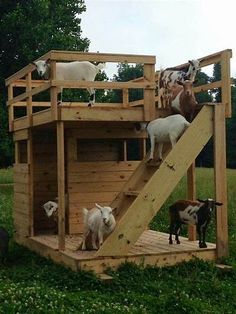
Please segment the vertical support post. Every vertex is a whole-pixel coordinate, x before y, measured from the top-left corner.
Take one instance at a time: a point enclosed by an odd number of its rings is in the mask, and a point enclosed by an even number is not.
[[[221,74],[222,88],[221,93],[222,91],[222,97],[221,101],[225,106],[225,113],[226,117],[231,117],[232,115],[231,102],[231,88],[230,69],[230,59],[232,56],[232,51],[230,50],[226,50],[222,52],[221,57]]]
[[[219,104],[214,107],[215,111],[214,112],[214,166],[215,188],[215,197],[216,201],[222,202],[224,204],[216,209],[216,244],[217,258],[225,257],[228,256],[228,230],[227,207],[227,189],[226,166],[226,145],[225,122],[225,104]]]
[[[154,120],[155,118],[156,109],[155,106],[155,89],[144,89],[144,120],[147,121]],[[156,82],[155,81],[155,64],[144,64],[144,79],[150,81],[150,83]]]
[[[142,138],[141,140],[140,151],[141,160],[145,158],[146,154],[146,138]]]
[[[64,150],[64,124],[62,121],[58,121],[57,124],[57,169],[58,191],[58,241],[59,245],[58,249],[61,250],[65,250],[65,171]]]
[[[13,131],[14,129],[14,108],[13,104],[12,104],[8,106],[8,115],[9,127],[9,131]],[[13,99],[13,86],[10,84],[8,87],[8,101],[12,99]]]
[[[126,163],[127,159],[127,142],[126,138],[123,142],[123,159]]]
[[[123,102],[123,107],[128,107],[129,105],[129,90],[128,89],[124,89],[122,90]]]
[[[196,198],[196,180],[195,167],[195,163],[193,163],[189,168],[187,172],[187,198],[190,200],[195,200]],[[196,239],[196,227],[192,225],[189,225],[188,228],[188,240],[191,241],[195,241]]]
[[[26,101],[27,103],[27,112],[28,126],[31,127],[32,125],[32,96],[28,96]],[[28,92],[32,90],[32,77],[31,72],[26,75],[26,92]]]
[[[19,141],[16,141],[15,144],[15,164],[16,164],[20,163],[20,159],[19,148]]]
[[[33,217],[34,201],[34,189],[33,170],[33,142],[32,129],[28,129],[27,149],[27,162],[29,166],[29,186],[28,190],[29,200],[29,228],[30,236],[33,236],[34,234],[34,221]]]
[[[57,120],[59,119],[58,114],[58,104],[57,91],[57,87],[52,86],[50,89],[51,106],[52,118],[52,119]],[[56,78],[56,61],[51,61],[50,66],[50,72],[51,70],[50,76],[51,80],[57,79]]]

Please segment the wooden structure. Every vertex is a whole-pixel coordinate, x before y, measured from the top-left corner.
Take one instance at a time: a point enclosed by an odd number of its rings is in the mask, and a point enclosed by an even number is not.
[[[221,87],[222,103],[205,104],[191,125],[171,151],[167,151],[163,162],[159,168],[154,164],[146,165],[146,132],[138,134],[134,131],[134,123],[140,121],[148,121],[168,114],[168,108],[160,108],[155,90],[156,86],[155,67],[155,56],[84,53],[60,51],[50,51],[40,59],[51,59],[51,79],[48,81],[32,80],[33,65],[29,65],[7,79],[6,83],[8,90],[9,127],[13,134],[15,145],[14,184],[14,221],[16,233],[16,241],[57,262],[68,266],[75,270],[89,268],[101,274],[107,266],[115,268],[122,262],[129,261],[137,263],[156,265],[169,265],[196,257],[211,260],[228,255],[226,168],[225,133],[225,117],[231,116],[230,67],[231,50],[226,50],[200,59],[202,67],[221,62],[221,81],[195,87],[195,92],[206,91]],[[187,173],[188,183],[188,198],[195,198],[195,183],[194,160],[212,136],[214,136],[215,184],[215,198],[224,204],[217,212],[216,235],[216,244],[209,244],[208,249],[198,249],[194,230],[190,230],[189,239],[183,239],[182,244],[169,246],[166,234],[146,229],[149,223],[159,210],[182,177]],[[127,82],[113,82],[57,81],[55,75],[56,61],[86,60],[91,61],[140,63],[144,64],[143,77]],[[83,230],[82,207],[92,207],[95,202],[117,207],[117,227],[98,251],[75,251],[81,242],[81,234]],[[97,103],[90,109],[86,103],[65,102],[61,105],[57,104],[57,86],[69,88],[119,89],[123,91],[123,102],[114,104],[108,103]],[[46,217],[41,205],[57,196],[59,201],[58,222],[58,235],[54,234],[54,223]],[[144,98],[133,102],[129,101],[129,89],[143,89]],[[133,160],[130,151],[135,141],[140,148],[139,160]],[[38,94],[48,91],[49,101],[40,101]]]

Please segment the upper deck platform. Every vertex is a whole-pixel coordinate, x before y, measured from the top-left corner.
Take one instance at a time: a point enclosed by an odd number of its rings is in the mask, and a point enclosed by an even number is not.
[[[32,79],[32,72],[36,69],[32,63],[28,65],[10,77],[6,79],[6,85],[8,88],[8,100],[7,104],[9,112],[9,127],[10,131],[15,131],[37,126],[47,126],[54,125],[54,121],[63,121],[72,124],[79,121],[116,122],[125,122],[148,121],[167,114],[169,109],[161,107],[156,90],[158,79],[158,74],[155,70],[156,59],[155,56],[118,54],[87,53],[67,51],[50,51],[39,59],[50,59],[51,71],[50,80],[36,80]],[[58,81],[55,76],[56,62],[59,61],[67,62],[76,61],[110,62],[137,63],[143,64],[143,76],[135,80],[126,82],[104,81]],[[226,117],[231,117],[230,64],[230,59],[232,56],[232,50],[225,50],[205,57],[199,58],[201,67],[203,67],[221,62],[221,80],[216,82],[202,85],[194,88],[195,93],[221,88],[222,101],[226,106]],[[107,90],[115,89],[122,90],[122,103],[96,103],[92,108],[88,107],[88,103],[74,102],[64,102],[58,106],[57,89],[59,87],[74,89],[84,89],[91,88]],[[142,89],[144,97],[137,101],[129,102],[129,89]],[[47,91],[48,93],[48,101],[40,101],[36,99],[38,95]],[[176,67],[177,70],[187,65],[183,64]]]

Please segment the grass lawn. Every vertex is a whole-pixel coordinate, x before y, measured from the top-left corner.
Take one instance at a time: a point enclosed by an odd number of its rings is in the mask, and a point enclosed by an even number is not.
[[[144,269],[131,264],[123,264],[117,272],[110,272],[114,278],[111,283],[101,282],[90,272],[81,272],[75,273],[37,255],[11,241],[8,265],[0,265],[0,313],[80,313],[161,313],[165,314],[172,313],[178,314],[187,313],[236,314],[236,198],[235,194],[236,170],[228,170],[229,225],[230,251],[230,257],[225,261],[235,267],[232,272],[223,272],[215,268],[213,264],[204,262],[198,260],[173,267],[160,268],[148,267]],[[12,210],[13,198],[13,186],[0,186],[0,226],[5,226],[13,236]],[[168,219],[167,208],[174,200],[185,197],[185,190],[186,180],[184,177],[161,210],[151,223],[151,228],[162,231],[167,232],[168,228]],[[213,196],[213,169],[197,169],[198,197],[205,198]],[[12,169],[0,170],[0,183],[10,183],[12,179]],[[214,241],[214,222],[212,222],[207,235],[207,240]]]

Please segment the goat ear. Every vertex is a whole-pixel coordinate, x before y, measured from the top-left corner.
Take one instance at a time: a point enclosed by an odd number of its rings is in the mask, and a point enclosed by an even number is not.
[[[205,201],[200,199],[198,199],[196,200],[202,203],[205,203]]]
[[[191,60],[187,60],[189,61],[187,62],[193,66],[193,62]]]
[[[198,83],[198,79],[196,79],[193,81],[193,85],[194,84]]]
[[[49,58],[44,61],[46,62],[44,63],[49,64],[50,60],[50,58]]]
[[[117,209],[117,207],[113,208],[112,209],[112,213],[114,213]]]
[[[29,63],[36,66],[36,62],[32,61],[32,62]]]
[[[178,80],[177,79],[177,84],[183,86],[184,85],[183,82],[182,82]]]
[[[219,206],[223,205],[223,203],[217,202],[215,202],[216,207],[217,206]]]
[[[102,210],[103,207],[96,203],[95,202],[95,205],[98,209]]]

